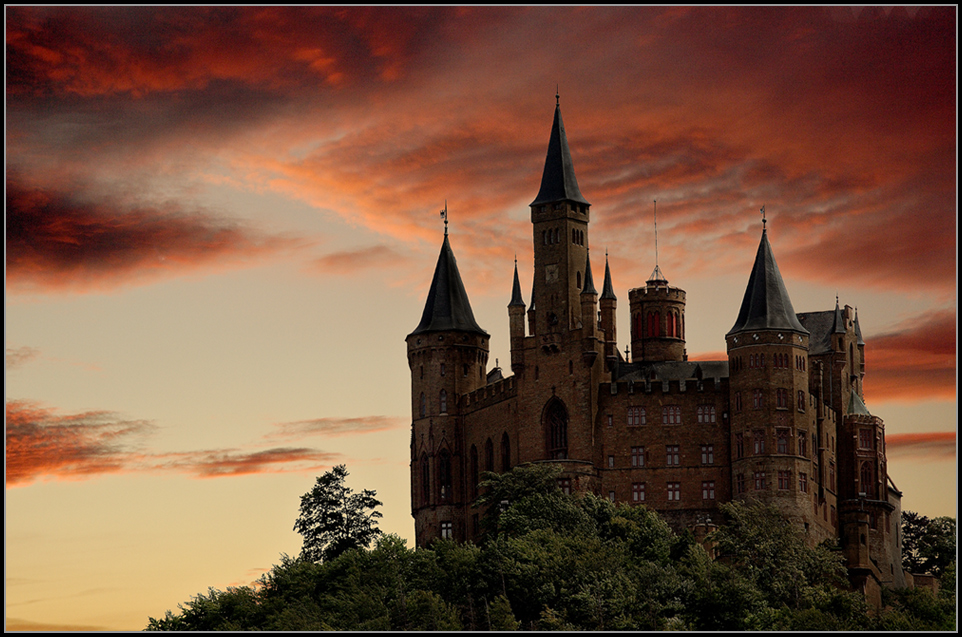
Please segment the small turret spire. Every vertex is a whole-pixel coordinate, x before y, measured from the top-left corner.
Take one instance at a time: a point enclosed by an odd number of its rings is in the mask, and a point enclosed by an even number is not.
[[[581,292],[583,294],[598,294],[593,283],[593,279],[590,262],[590,249],[586,255],[586,268],[583,288]]]
[[[508,307],[517,306],[525,307],[525,304],[522,297],[517,265],[517,257],[515,256],[512,296]]]
[[[616,300],[616,296],[613,290],[608,259],[608,253],[606,249],[606,262],[604,280],[602,293],[600,299],[609,299]]]
[[[448,214],[447,205],[445,200],[444,208],[440,211],[440,215],[443,220],[444,224],[444,235],[447,236],[448,234]]]

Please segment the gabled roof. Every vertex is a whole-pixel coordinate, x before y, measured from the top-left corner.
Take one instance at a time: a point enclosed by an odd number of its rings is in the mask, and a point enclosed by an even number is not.
[[[447,234],[445,234],[434,275],[420,323],[410,335],[440,331],[457,330],[488,335],[476,322],[463,284],[458,270],[456,260],[450,245]]]
[[[767,235],[767,230],[763,230],[761,239],[739,314],[735,323],[728,333],[732,334],[750,330],[785,330],[803,333],[808,333],[798,320],[776,262]]]
[[[809,342],[809,355],[819,355],[833,352],[832,338],[835,324],[835,312],[831,310],[802,313],[797,315],[798,320],[808,331],[810,335]]]
[[[573,166],[560,110],[560,104],[557,103],[544,167],[541,185],[538,195],[530,206],[567,200],[574,201],[590,205],[583,196],[579,189]]]

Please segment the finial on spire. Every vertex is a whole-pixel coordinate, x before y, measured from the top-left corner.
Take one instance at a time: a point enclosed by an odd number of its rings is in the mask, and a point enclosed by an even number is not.
[[[654,222],[655,244],[655,262],[656,269],[658,266],[658,249],[657,226],[657,200],[654,200]]]
[[[766,221],[767,223],[766,216],[765,205],[763,205],[760,210],[762,216],[763,224],[763,230],[767,229],[766,228]]]
[[[448,234],[448,214],[447,205],[445,200],[444,208],[440,211],[440,215],[443,220],[444,224],[444,233],[446,237]]]
[[[560,84],[556,84],[556,106],[560,106]]]

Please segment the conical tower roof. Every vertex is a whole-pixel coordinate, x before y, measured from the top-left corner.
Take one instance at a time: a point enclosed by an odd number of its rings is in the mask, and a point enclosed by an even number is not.
[[[584,294],[592,294],[596,295],[597,293],[593,283],[593,277],[590,262],[590,252],[586,254],[586,267],[584,283],[581,293]]]
[[[445,234],[434,275],[420,323],[411,335],[429,332],[456,330],[487,335],[485,331],[477,324],[452,251],[447,234]]]
[[[512,292],[512,297],[509,303],[508,307],[517,306],[524,307],[525,305],[522,296],[517,266],[517,260],[515,260],[513,285]]]
[[[749,330],[784,330],[807,334],[808,332],[798,320],[776,262],[767,235],[767,230],[763,230],[761,239],[754,264],[736,323],[727,334],[732,334]]]
[[[556,107],[540,189],[536,199],[529,205],[537,205],[565,200],[569,200],[590,205],[583,196],[580,191],[575,174],[560,109],[560,102]]]
[[[603,287],[603,290],[600,299],[609,299],[616,300],[617,298],[613,289],[607,255],[606,253],[606,263]]]

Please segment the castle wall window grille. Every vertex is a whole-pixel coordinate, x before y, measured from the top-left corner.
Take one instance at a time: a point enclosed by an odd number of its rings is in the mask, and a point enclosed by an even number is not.
[[[716,421],[716,411],[714,406],[710,405],[697,406],[697,422],[704,424],[714,424]]]
[[[789,446],[790,430],[786,429],[778,429],[776,432],[776,448],[778,454],[789,454]]]
[[[702,481],[702,492],[703,500],[715,500],[715,481]]]
[[[644,407],[637,406],[633,406],[627,408],[627,426],[640,426],[646,424],[646,411]]]
[[[631,447],[631,467],[636,468],[645,467],[645,447],[640,446]]]
[[[646,483],[642,482],[637,482],[632,484],[632,502],[636,503],[640,503],[645,502],[646,496]]]
[[[667,466],[680,466],[680,445],[666,445],[666,462]]]
[[[779,470],[777,475],[778,485],[778,490],[789,490],[791,487],[791,472],[786,470]]]
[[[609,491],[608,496],[608,500],[611,502],[615,502],[615,491],[611,490],[613,491]]]
[[[668,482],[667,485],[667,494],[669,502],[680,502],[681,498],[681,482]]]
[[[442,376],[442,377],[446,375],[446,368],[445,363],[441,363],[440,366],[440,376]]]
[[[664,425],[678,425],[682,424],[681,415],[681,408],[678,406],[666,406],[662,408],[662,419]]]
[[[737,474],[735,482],[736,486],[736,492],[740,494],[745,493],[746,489],[746,482],[744,474]]]
[[[798,475],[798,488],[799,492],[804,493],[808,493],[808,482],[807,473],[801,471]]]
[[[714,464],[714,458],[713,445],[701,445],[701,460],[703,465],[710,465]]]
[[[754,489],[758,491],[767,490],[766,472],[762,471],[757,471],[753,473],[754,483]]]
[[[765,454],[765,434],[763,430],[755,430],[753,433],[753,455],[761,455]]]

